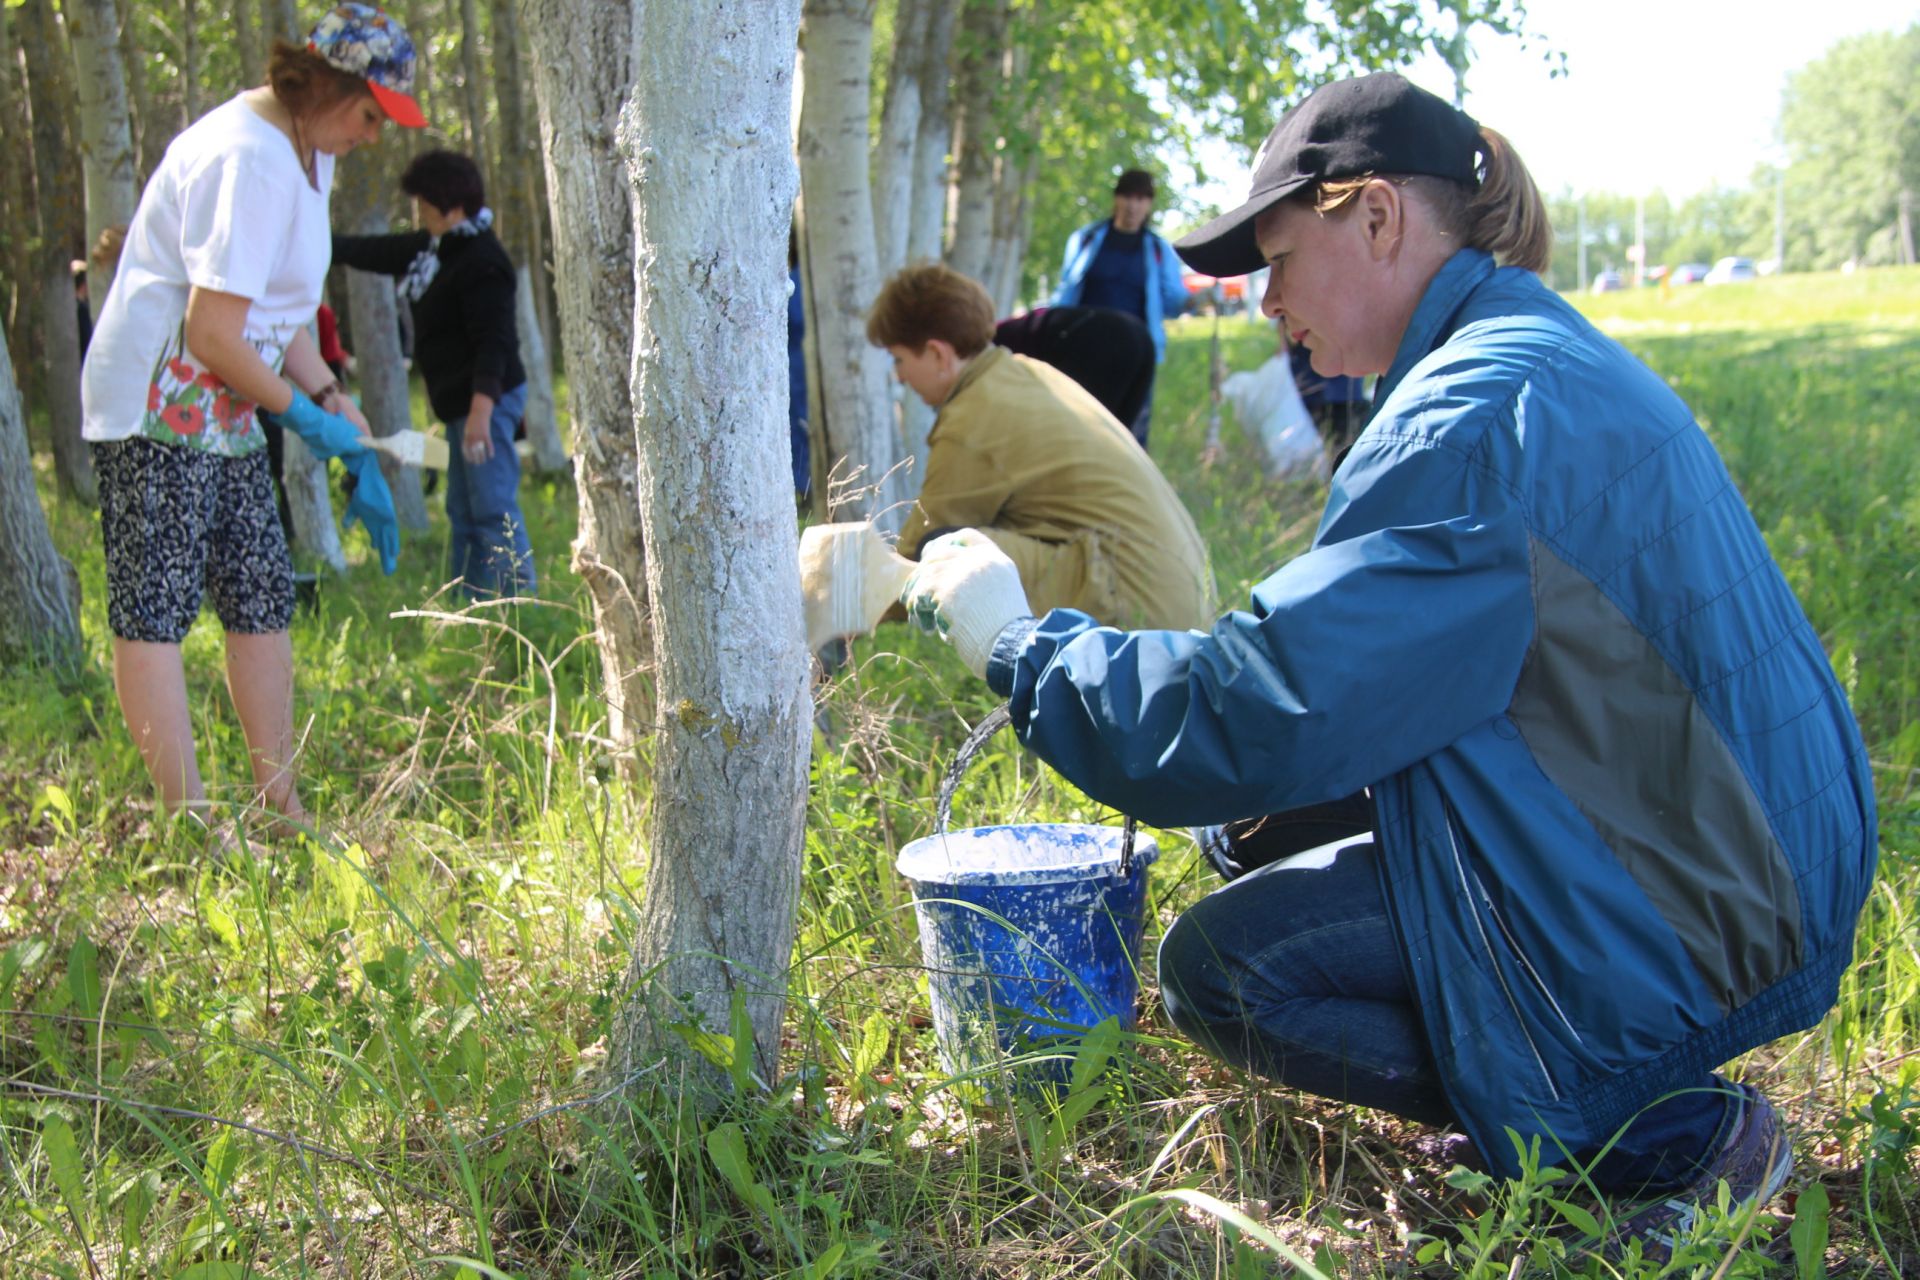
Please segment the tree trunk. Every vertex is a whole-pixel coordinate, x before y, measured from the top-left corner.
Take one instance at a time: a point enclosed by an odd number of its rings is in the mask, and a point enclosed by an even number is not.
[[[64,663],[78,659],[81,639],[78,578],[70,564],[56,551],[36,490],[23,413],[8,348],[0,338],[0,659],[10,664],[29,657]]]
[[[156,113],[145,70],[145,60],[137,26],[139,15],[134,0],[116,0],[117,42],[128,92],[135,157],[135,189],[143,187],[164,149],[160,141],[164,134]]]
[[[232,0],[231,13],[242,86],[252,87],[264,83],[264,61],[256,27],[257,20],[252,0]]]
[[[1036,149],[1021,164],[1008,159],[999,166],[994,202],[994,232],[990,247],[986,277],[982,282],[992,298],[996,316],[1011,314],[1019,290],[1024,256],[1031,229],[1032,209],[1031,190],[1038,175],[1039,157]]]
[[[485,100],[480,72],[480,29],[475,0],[460,0],[461,30],[462,99],[466,121],[466,134],[472,159],[483,174],[490,173],[489,153],[485,140]]]
[[[1009,18],[1007,0],[969,0],[963,21],[955,131],[958,155],[952,235],[946,262],[955,270],[979,281],[985,274],[991,249],[996,142],[998,137],[994,112],[1008,36]]]
[[[545,474],[567,469],[570,462],[556,419],[547,327],[540,313],[540,299],[546,288],[544,266],[540,259],[538,171],[532,161],[535,138],[527,123],[523,92],[524,79],[517,17],[511,0],[494,0],[492,9],[499,131],[494,182],[501,232],[517,268],[516,317],[521,358],[527,374],[529,391],[524,422],[533,448],[534,469]]]
[[[617,1019],[609,1065],[618,1081],[664,1056],[685,1077],[724,1087],[725,1076],[671,1031],[685,1021],[752,1041],[752,1065],[763,1082],[775,1079],[801,863],[811,722],[787,450],[784,250],[795,187],[790,121],[797,6],[792,0],[640,0],[635,26],[633,91],[619,133],[635,203],[634,393],[647,544],[672,551],[648,559],[660,690],[648,864],[629,974],[634,989]],[[691,83],[686,67],[712,69]]]
[[[820,419],[823,462],[832,478],[826,500],[839,518],[873,518],[888,530],[898,528],[910,482],[899,465],[905,453],[888,392],[888,356],[866,341],[864,319],[879,289],[868,165],[870,74],[873,0],[805,0],[802,39],[804,79],[798,147],[806,208],[807,264],[807,330],[817,348],[822,377],[808,406]]]
[[[395,285],[390,277],[347,268],[347,321],[353,338],[361,405],[375,436],[384,437],[413,427],[409,381],[400,346]],[[397,186],[394,161],[400,157],[383,155],[378,148],[344,158],[336,171],[335,198],[340,217],[359,234],[383,234],[391,229],[391,206]],[[380,461],[392,492],[397,520],[402,528],[418,531],[429,528],[418,468],[402,465],[383,455]]]
[[[72,161],[74,151],[68,126],[73,92],[65,71],[72,65],[53,14],[51,0],[28,0],[22,8],[21,43],[26,59],[29,100],[33,116],[33,147],[38,195],[40,244],[35,271],[45,373],[45,394],[57,473],[62,491],[89,506],[98,505],[98,488],[89,452],[81,436],[80,357],[75,303],[69,263],[84,234],[83,191]]]
[[[182,0],[181,30],[182,62],[180,80],[182,96],[178,131],[183,131],[197,119],[200,112],[200,85],[202,69],[198,0]]]
[[[308,31],[301,24],[298,6],[291,0],[261,0],[261,44],[263,55],[270,52],[274,39],[283,39],[291,43],[300,43]]]
[[[911,226],[912,181],[923,99],[920,77],[928,28],[935,0],[899,0],[878,138],[874,146],[873,215],[878,273],[883,279],[905,263]]]
[[[85,181],[86,244],[91,247],[105,228],[130,224],[138,201],[137,166],[118,30],[118,11],[114,0],[65,0],[79,90],[81,149]],[[90,263],[89,294],[97,313],[107,298],[117,268],[115,263]]]
[[[932,261],[940,259],[945,221],[949,151],[952,135],[951,86],[953,76],[951,64],[956,29],[962,6],[961,0],[929,0],[935,7],[927,27],[919,76],[922,98],[910,199],[911,217],[907,248],[908,259]]]
[[[536,312],[531,272],[525,264],[517,266],[516,323],[521,360],[527,375],[528,394],[524,420],[533,452],[534,469],[542,474],[568,470],[570,458],[559,431],[553,386],[549,349]]]
[[[294,546],[337,572],[345,572],[346,564],[332,510],[326,463],[315,457],[298,435],[289,432],[283,437],[282,484],[288,498],[294,531]]]
[[[951,101],[952,53],[963,0],[931,0],[934,6],[925,34],[919,78],[922,100],[910,195],[910,224],[905,255],[909,261],[937,261],[941,258],[945,227],[952,120]],[[929,454],[928,437],[936,412],[910,392],[900,396],[899,407],[906,450],[913,459],[909,491],[916,493],[924,480]]]
[[[580,517],[571,566],[584,579],[592,599],[609,712],[608,729],[625,771],[634,768],[633,741],[651,717],[649,692],[653,650],[646,617],[646,567],[639,506],[636,443],[628,372],[633,357],[634,273],[632,209],[614,136],[620,108],[631,87],[632,0],[521,0],[522,29],[529,35],[554,236],[556,279],[568,376],[568,400]]]
[[[0,226],[4,226],[5,260],[0,265],[0,332],[12,350],[20,350],[30,378],[37,365],[28,343],[33,337],[31,319],[35,309],[29,286],[34,277],[33,241],[36,227],[30,136],[27,145],[0,148]],[[14,13],[0,4],[0,120],[25,121],[29,118],[21,85],[22,74],[14,40]]]

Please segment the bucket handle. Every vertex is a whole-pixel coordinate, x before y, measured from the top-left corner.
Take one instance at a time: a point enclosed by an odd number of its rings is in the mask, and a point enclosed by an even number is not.
[[[935,833],[944,836],[949,828],[953,794],[963,774],[991,736],[1011,723],[1010,703],[1002,703],[980,721],[961,744],[941,784],[937,799]],[[1132,866],[1137,824],[1132,815],[1123,813],[1123,835],[1119,872],[1122,879],[1130,877]]]

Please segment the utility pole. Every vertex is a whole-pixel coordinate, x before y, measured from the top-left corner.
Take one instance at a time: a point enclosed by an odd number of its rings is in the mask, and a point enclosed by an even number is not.
[[[1584,294],[1588,287],[1588,264],[1585,198],[1583,193],[1577,201],[1577,275],[1579,291]]]
[[[1773,253],[1776,273],[1784,273],[1785,225],[1785,202],[1784,187],[1785,167],[1776,168],[1776,185],[1775,218]]]

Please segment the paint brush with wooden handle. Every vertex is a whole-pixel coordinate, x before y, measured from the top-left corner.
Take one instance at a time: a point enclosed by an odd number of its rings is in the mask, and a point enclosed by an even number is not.
[[[445,472],[449,464],[449,448],[445,438],[430,436],[414,429],[404,429],[390,435],[372,437],[370,444],[402,464]]]

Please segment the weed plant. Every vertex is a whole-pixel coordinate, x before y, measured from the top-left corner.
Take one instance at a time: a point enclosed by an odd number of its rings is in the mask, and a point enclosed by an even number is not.
[[[567,481],[530,480],[525,497],[545,598],[471,609],[437,593],[446,527],[409,537],[393,579],[369,566],[364,543],[294,627],[303,787],[329,838],[257,844],[222,859],[156,813],[112,695],[97,528],[42,480],[57,540],[81,573],[91,654],[80,671],[0,673],[0,1277],[767,1276],[1896,1276],[1920,1274],[1920,876],[1914,779],[1920,775],[1920,678],[1911,641],[1920,593],[1920,443],[1920,271],[1888,271],[1594,299],[1591,313],[1673,383],[1715,437],[1853,696],[1879,774],[1884,860],[1838,1009],[1818,1028],[1732,1064],[1784,1105],[1800,1159],[1789,1193],[1768,1216],[1715,1212],[1669,1266],[1579,1257],[1569,1243],[1599,1227],[1605,1207],[1556,1174],[1557,1152],[1529,1149],[1510,1183],[1459,1166],[1444,1135],[1287,1092],[1218,1065],[1166,1030],[1147,963],[1139,1029],[1096,1028],[1056,1097],[1007,1092],[996,1105],[945,1071],[934,1051],[909,892],[891,865],[901,846],[931,829],[934,792],[957,743],[993,702],[942,645],[894,628],[853,644],[849,664],[821,688],[782,1079],[742,1089],[719,1115],[689,1115],[684,1080],[602,1074],[646,856],[647,744],[627,777],[605,739],[588,605],[566,568],[575,497]],[[1221,458],[1203,462],[1210,319],[1178,323],[1157,398],[1153,451],[1201,524],[1225,605],[1310,540],[1322,493],[1310,482],[1268,487],[1230,419]],[[955,822],[1114,819],[1007,742],[993,744],[960,785]],[[218,630],[206,616],[184,645],[197,736],[212,793],[232,805],[246,797],[247,757],[221,686]],[[1184,833],[1161,832],[1146,945],[1212,882]],[[1221,326],[1229,368],[1253,367],[1273,349],[1270,329],[1230,318]]]

